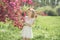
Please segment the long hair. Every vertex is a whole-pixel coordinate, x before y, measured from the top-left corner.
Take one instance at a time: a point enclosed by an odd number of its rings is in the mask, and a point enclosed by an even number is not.
[[[35,8],[30,7],[27,11],[28,13],[28,11],[32,12],[31,18],[32,17],[33,18],[37,18],[37,14],[35,10],[33,9]]]
[[[35,12],[34,11],[30,11],[32,12],[31,18],[34,18],[35,16]]]

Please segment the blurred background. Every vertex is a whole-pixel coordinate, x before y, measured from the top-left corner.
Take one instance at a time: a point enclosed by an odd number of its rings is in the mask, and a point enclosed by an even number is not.
[[[37,17],[33,25],[32,26],[34,37],[34,38],[30,40],[60,40],[60,0],[0,0],[0,40],[22,40],[21,33],[22,23],[21,25],[20,20],[24,20],[23,17],[20,15],[23,13],[27,14],[26,13],[29,8],[34,8],[35,12],[37,15]],[[18,18],[22,18],[23,19],[20,19]]]

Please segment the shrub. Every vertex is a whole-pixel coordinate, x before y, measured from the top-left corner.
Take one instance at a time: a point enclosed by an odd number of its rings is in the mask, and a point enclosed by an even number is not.
[[[60,8],[56,8],[58,9],[56,10],[59,16],[60,16]]]
[[[44,11],[47,15],[48,13],[48,16],[57,16],[58,14],[52,10],[46,10]]]
[[[58,15],[55,10],[55,9],[50,6],[45,6],[43,7],[39,7],[36,9],[37,13],[42,14],[41,11],[48,15],[49,16],[57,16]]]
[[[59,17],[60,15],[60,6],[59,5],[55,7],[55,10]]]

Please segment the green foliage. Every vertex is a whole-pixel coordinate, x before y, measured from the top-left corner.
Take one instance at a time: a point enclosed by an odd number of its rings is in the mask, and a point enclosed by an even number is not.
[[[47,16],[55,16],[59,15],[56,11],[56,9],[51,7],[52,6],[46,6],[42,7],[39,7],[36,9],[37,13],[44,12],[47,14],[49,15]]]
[[[59,17],[60,15],[60,6],[56,6],[56,9],[55,7],[57,14],[58,12]]]
[[[55,16],[59,15],[52,10],[46,10],[44,11],[47,15],[48,13],[48,16]]]
[[[34,38],[31,40],[60,40],[60,17],[58,16],[38,16],[38,18],[36,18],[35,24],[34,24],[32,28],[33,28],[33,30]],[[1,22],[0,23],[0,40],[21,40],[22,39],[21,34],[21,30],[16,27],[15,28],[12,24],[12,21],[9,21],[5,23]]]
[[[36,4],[35,6],[37,6],[37,5],[40,6],[45,6],[50,5],[48,6],[54,7],[58,5],[60,1],[60,0],[32,0],[37,3]],[[39,4],[40,5],[38,5],[38,4]]]
[[[58,7],[57,12],[60,17],[60,8],[59,9]]]
[[[20,37],[20,31],[19,33],[20,29],[19,31],[18,27],[14,27],[11,22],[7,22],[7,23],[0,22],[0,40],[18,40]]]
[[[21,8],[23,11],[27,11],[29,8],[30,7],[25,5]]]

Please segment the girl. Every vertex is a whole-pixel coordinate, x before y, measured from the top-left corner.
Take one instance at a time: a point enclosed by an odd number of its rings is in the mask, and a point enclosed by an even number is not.
[[[23,40],[31,40],[29,39],[33,38],[32,27],[33,22],[34,24],[34,13],[35,15],[34,11],[29,9],[27,15],[26,17],[25,15],[25,20],[23,29],[22,30],[22,34]]]

